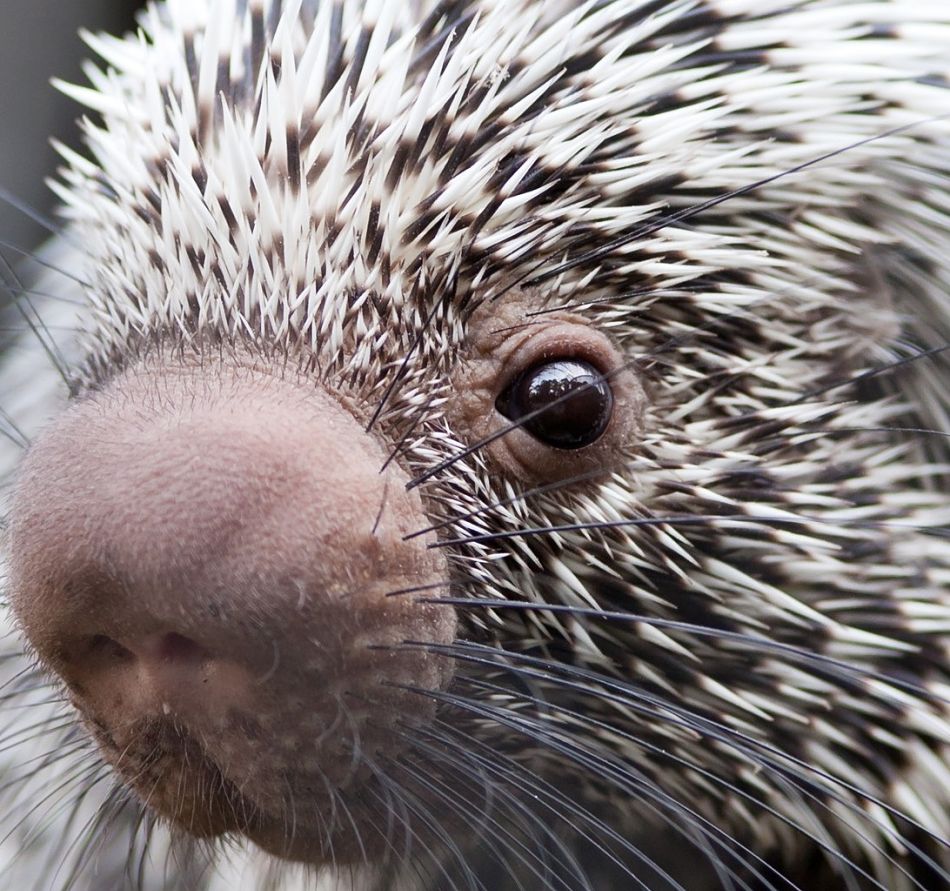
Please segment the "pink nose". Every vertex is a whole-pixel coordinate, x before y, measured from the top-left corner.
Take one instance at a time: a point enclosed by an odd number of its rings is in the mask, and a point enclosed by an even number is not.
[[[403,688],[442,689],[450,673],[444,663],[402,645],[407,640],[451,642],[456,624],[452,611],[389,593],[446,583],[447,567],[429,539],[405,536],[430,524],[417,491],[406,491],[407,474],[394,463],[381,473],[388,452],[341,402],[315,384],[224,364],[210,368],[138,369],[72,406],[29,453],[15,494],[11,535],[13,604],[37,655],[63,678],[107,755],[133,783],[136,742],[158,727],[201,742],[201,757],[252,801],[257,813],[283,816],[281,805],[287,773],[312,774],[342,787],[352,781],[353,748],[390,752],[396,744],[395,721],[426,720],[432,703]],[[352,723],[329,740],[326,729],[339,723],[342,708]],[[266,829],[243,826],[249,835]]]

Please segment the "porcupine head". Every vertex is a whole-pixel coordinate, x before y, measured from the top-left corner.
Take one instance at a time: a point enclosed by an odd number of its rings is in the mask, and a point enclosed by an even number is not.
[[[946,439],[899,431],[950,429],[938,348],[950,331],[947,125],[950,7],[919,2],[466,0],[441,3],[174,0],[149,6],[132,38],[88,37],[101,62],[85,87],[63,86],[90,110],[83,153],[68,151],[57,183],[83,303],[70,403],[28,450],[17,478],[8,540],[11,606],[39,664],[55,676],[115,779],[165,824],[195,838],[243,837],[284,861],[429,877],[430,887],[451,887],[489,862],[537,887],[583,887],[585,847],[666,888],[643,837],[670,837],[731,874],[805,840],[901,887],[907,837],[947,837],[947,545],[930,532],[947,522]]]

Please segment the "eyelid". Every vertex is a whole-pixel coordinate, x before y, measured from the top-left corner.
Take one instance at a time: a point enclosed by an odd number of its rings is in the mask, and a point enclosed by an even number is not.
[[[597,369],[602,376],[609,377],[620,363],[620,357],[604,335],[583,325],[573,322],[560,321],[539,328],[525,337],[513,341],[501,356],[502,367],[498,378],[502,383],[497,391],[501,393],[522,375],[535,366],[547,361],[566,359],[585,362]]]

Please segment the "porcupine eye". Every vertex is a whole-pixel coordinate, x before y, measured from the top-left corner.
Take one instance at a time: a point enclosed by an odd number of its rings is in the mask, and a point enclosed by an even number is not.
[[[594,443],[607,428],[613,410],[613,396],[609,385],[599,370],[588,362],[575,359],[558,359],[537,364],[518,375],[505,388],[496,401],[496,408],[505,417],[513,421],[524,419],[523,428],[541,442],[554,448],[569,450],[579,449]]]

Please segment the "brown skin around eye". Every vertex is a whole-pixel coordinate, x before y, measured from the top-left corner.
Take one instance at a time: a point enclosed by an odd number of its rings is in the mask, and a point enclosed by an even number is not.
[[[482,305],[472,318],[467,335],[468,348],[455,375],[455,398],[448,415],[456,429],[469,431],[472,444],[490,439],[481,451],[502,473],[533,486],[613,470],[628,459],[642,432],[646,398],[636,367],[607,337],[582,316],[562,311],[530,316],[540,302],[535,295],[523,293],[516,298]],[[585,385],[546,412],[531,415],[528,405],[541,406],[553,392],[571,390],[570,377],[584,378],[584,368],[593,370]],[[548,376],[547,383],[536,380],[539,374]],[[610,415],[598,420],[598,411]]]

